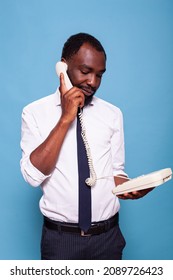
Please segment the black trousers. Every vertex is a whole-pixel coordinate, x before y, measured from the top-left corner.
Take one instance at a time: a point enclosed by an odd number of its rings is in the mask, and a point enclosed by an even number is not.
[[[86,236],[81,236],[80,234],[63,232],[59,232],[55,230],[49,229],[44,225],[43,226],[41,244],[41,259],[44,260],[122,260],[122,252],[124,248],[126,243],[124,238],[118,225],[117,225],[108,231],[98,235]]]

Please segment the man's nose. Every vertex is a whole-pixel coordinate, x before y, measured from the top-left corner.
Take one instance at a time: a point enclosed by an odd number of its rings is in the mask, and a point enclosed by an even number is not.
[[[98,83],[96,75],[92,74],[90,75],[89,76],[87,80],[87,84],[90,85],[90,86],[95,88],[95,86],[96,88]]]

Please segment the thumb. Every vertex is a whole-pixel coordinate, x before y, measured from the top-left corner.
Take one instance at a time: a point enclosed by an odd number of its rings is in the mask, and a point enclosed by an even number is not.
[[[60,73],[60,85],[59,89],[62,95],[64,95],[68,90],[65,83],[64,74],[62,73]]]

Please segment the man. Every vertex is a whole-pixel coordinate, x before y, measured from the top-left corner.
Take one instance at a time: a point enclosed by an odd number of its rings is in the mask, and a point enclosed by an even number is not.
[[[117,107],[94,96],[101,83],[103,74],[106,70],[106,54],[100,42],[90,34],[80,33],[70,37],[64,45],[61,60],[69,66],[67,72],[73,86],[69,91],[66,87],[63,74],[60,75],[60,86],[56,93],[36,101],[25,107],[22,116],[22,134],[21,145],[22,151],[21,170],[25,180],[33,186],[41,186],[43,193],[40,203],[40,209],[44,217],[44,221],[41,246],[41,259],[121,259],[125,241],[118,224],[118,212],[120,207],[118,198],[112,194],[114,186],[128,180],[124,168],[124,142],[122,113]],[[78,165],[80,154],[76,132],[77,124],[77,114],[81,108],[94,168],[97,178],[95,185],[91,187],[84,186],[87,192],[86,197],[90,197],[91,220],[88,228],[83,230],[79,222],[80,211],[88,212],[87,209],[79,210],[79,198],[80,166],[84,160]],[[118,196],[123,199],[132,199],[141,197],[146,194],[149,190]],[[86,207],[90,202],[86,202]]]

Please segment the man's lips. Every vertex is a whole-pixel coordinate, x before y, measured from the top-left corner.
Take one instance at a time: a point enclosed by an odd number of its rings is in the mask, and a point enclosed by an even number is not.
[[[85,96],[89,96],[88,97],[94,94],[95,92],[96,91],[86,88],[83,87],[81,88]]]

